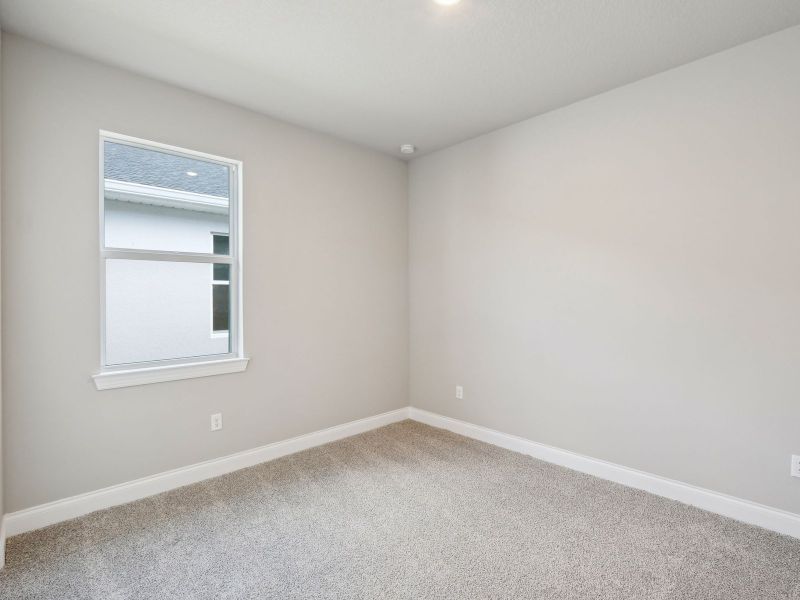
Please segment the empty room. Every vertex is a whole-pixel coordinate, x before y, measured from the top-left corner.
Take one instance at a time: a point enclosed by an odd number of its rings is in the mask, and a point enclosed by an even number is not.
[[[0,0],[0,600],[800,600],[800,1],[775,0]]]

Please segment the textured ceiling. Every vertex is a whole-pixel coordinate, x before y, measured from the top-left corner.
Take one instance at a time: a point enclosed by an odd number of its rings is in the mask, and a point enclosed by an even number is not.
[[[800,23],[800,0],[465,0],[453,7],[442,7],[425,0],[0,0],[0,17],[4,28],[66,49],[394,154],[401,143],[415,143],[422,154]]]

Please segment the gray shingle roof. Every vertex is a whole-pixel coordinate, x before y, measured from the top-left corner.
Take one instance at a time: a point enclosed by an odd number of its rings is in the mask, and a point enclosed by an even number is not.
[[[229,197],[229,169],[223,165],[118,143],[104,141],[104,178],[177,190],[224,197]],[[187,171],[197,173],[194,177],[187,175]]]

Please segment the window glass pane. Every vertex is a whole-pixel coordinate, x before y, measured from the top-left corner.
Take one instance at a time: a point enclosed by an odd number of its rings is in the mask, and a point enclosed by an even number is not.
[[[213,284],[213,329],[215,332],[228,331],[229,327],[229,304],[229,290],[230,286],[226,284]]]
[[[109,141],[104,141],[104,208],[105,246],[113,248],[210,253],[214,251],[217,243],[215,233],[220,233],[220,244],[227,243],[230,213],[230,167],[221,164]]]
[[[213,277],[214,281],[230,281],[230,265],[226,264],[213,264]]]
[[[229,236],[224,234],[213,234],[213,253],[221,255],[229,255]],[[230,266],[226,264],[214,264],[214,281],[230,281]]]
[[[221,234],[215,234],[213,237],[213,253],[221,255],[229,255],[229,236]]]
[[[210,285],[213,265],[200,263],[111,259],[106,261],[106,365],[114,365],[170,359],[206,356],[231,352],[229,336],[212,335],[217,325],[228,327],[230,320],[229,289],[217,293],[217,285]]]

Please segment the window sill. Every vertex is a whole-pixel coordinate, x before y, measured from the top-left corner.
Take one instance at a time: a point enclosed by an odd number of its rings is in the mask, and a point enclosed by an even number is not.
[[[234,358],[192,363],[102,372],[92,376],[98,390],[104,390],[186,379],[210,376],[244,371],[247,367],[249,358]]]

